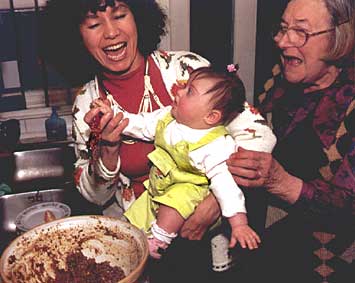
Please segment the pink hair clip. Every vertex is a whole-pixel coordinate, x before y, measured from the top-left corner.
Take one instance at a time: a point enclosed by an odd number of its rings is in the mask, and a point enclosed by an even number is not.
[[[230,73],[237,72],[239,69],[239,65],[237,64],[231,64],[227,65],[227,71]]]

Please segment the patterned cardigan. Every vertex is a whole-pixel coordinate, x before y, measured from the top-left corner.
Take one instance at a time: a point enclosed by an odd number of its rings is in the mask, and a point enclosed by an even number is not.
[[[271,124],[278,139],[278,143],[286,148],[278,150],[281,146],[276,145],[275,155],[279,155],[279,161],[295,175],[304,180],[301,196],[295,206],[302,210],[317,213],[346,213],[355,217],[355,98],[354,65],[343,70],[334,83],[326,89],[304,95],[301,89],[296,89],[283,81],[280,74],[280,67],[274,67],[273,87],[268,81],[269,90],[259,97],[260,104],[258,108],[268,119]],[[294,164],[289,165],[291,152],[283,152],[291,145],[298,143],[290,141],[291,137],[297,139],[300,149],[292,148],[293,152],[307,150],[308,143],[312,143],[311,148],[321,155],[316,162],[309,166],[310,157],[304,160],[293,158]],[[302,127],[306,131],[312,136],[305,136],[305,132],[296,131]],[[308,172],[304,169],[298,167],[307,167]],[[286,154],[281,156],[281,152]]]
[[[287,212],[315,223],[312,237],[319,242],[313,253],[321,261],[315,260],[314,271],[322,276],[324,282],[342,282],[343,270],[343,265],[355,265],[355,101],[354,62],[347,68],[343,69],[335,82],[326,89],[306,95],[299,89],[295,89],[283,82],[279,66],[275,65],[272,71],[272,77],[264,85],[264,91],[259,97],[259,109],[267,118],[273,128],[278,140],[273,153],[277,160],[292,174],[301,178],[304,182],[299,200],[291,207],[279,206]],[[270,207],[267,222],[272,224],[282,219],[287,213],[274,207]]]

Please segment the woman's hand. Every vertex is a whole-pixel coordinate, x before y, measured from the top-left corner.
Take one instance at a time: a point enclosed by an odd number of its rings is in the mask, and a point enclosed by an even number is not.
[[[265,186],[268,181],[268,177],[270,173],[273,161],[274,161],[272,156],[270,153],[247,150],[243,148],[239,147],[237,152],[233,153],[227,161],[227,163],[229,170],[233,175],[234,179],[238,185],[249,187],[256,187]]]
[[[89,126],[95,118],[100,117],[98,128],[100,132],[100,146],[101,158],[105,166],[110,170],[115,170],[117,165],[119,146],[121,138],[121,134],[123,130],[128,124],[128,119],[123,119],[123,113],[118,113],[115,117],[112,109],[108,100],[95,99],[92,103],[92,109],[85,114],[84,120]]]
[[[195,211],[185,222],[180,231],[180,236],[192,240],[201,240],[201,239],[208,228],[217,220],[220,215],[220,208],[216,199],[212,193],[211,193],[198,205]]]
[[[232,154],[227,161],[227,165],[237,184],[247,187],[264,187],[271,193],[290,203],[294,203],[298,199],[302,189],[303,181],[296,177],[291,175],[274,159],[270,153],[247,150],[239,147],[238,151]]]
[[[123,130],[128,124],[128,119],[123,119],[123,113],[118,113],[115,117],[113,111],[108,100],[97,99],[92,102],[92,109],[85,115],[84,120],[89,126],[93,119],[99,115],[101,116],[99,124],[99,128],[101,131],[101,139],[109,143],[113,144],[116,143],[117,145],[121,138],[120,136]]]

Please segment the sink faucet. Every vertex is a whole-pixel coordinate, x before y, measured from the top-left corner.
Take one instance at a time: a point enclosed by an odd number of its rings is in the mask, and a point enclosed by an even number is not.
[[[38,189],[36,193],[34,196],[30,196],[27,198],[30,203],[41,202],[43,201],[43,197],[40,193]]]

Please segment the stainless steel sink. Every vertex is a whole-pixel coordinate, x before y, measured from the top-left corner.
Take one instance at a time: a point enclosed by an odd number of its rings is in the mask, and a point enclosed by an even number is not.
[[[46,148],[22,148],[6,158],[0,158],[0,182],[4,182],[10,186],[13,194],[0,196],[0,253],[17,235],[15,220],[17,215],[26,208],[38,203],[53,201],[63,202],[71,207],[71,215],[96,214],[101,214],[101,208],[89,202],[83,198],[73,184],[73,171],[75,159],[74,149],[72,145],[65,144]]]
[[[65,168],[62,155],[63,153],[61,148],[50,148],[48,149],[41,149],[29,151],[22,151],[14,153],[15,166],[14,179],[15,182],[25,182],[31,180],[43,178],[51,178],[65,175]]]
[[[43,202],[48,202],[53,201],[60,202],[64,202],[64,189],[50,189],[52,190],[47,190],[6,195],[0,197],[0,251],[13,239],[17,236],[16,229],[15,221],[16,217],[20,212],[29,207],[36,204]]]
[[[16,151],[5,159],[0,159],[0,167],[4,169],[3,178],[13,190],[14,193],[19,193],[27,191],[33,191],[47,189],[57,188],[66,183],[72,182],[73,176],[73,171],[75,159],[74,148],[69,145],[55,147]]]

